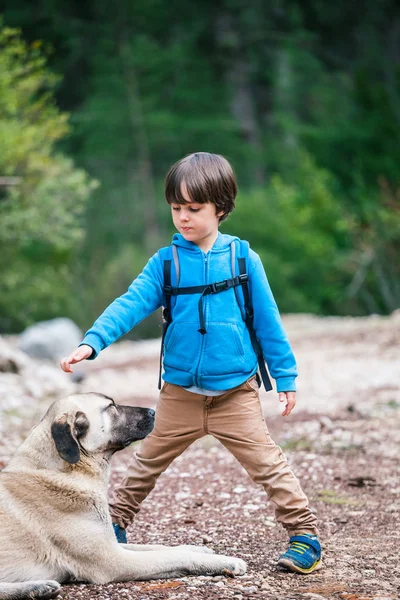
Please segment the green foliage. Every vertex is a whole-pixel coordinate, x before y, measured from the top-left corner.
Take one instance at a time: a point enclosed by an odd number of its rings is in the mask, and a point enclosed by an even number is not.
[[[346,307],[349,313],[357,313],[362,308],[364,312],[373,313],[390,313],[400,307],[400,263],[398,259],[400,252],[400,189],[391,187],[386,180],[380,180],[380,190],[375,191],[368,188],[360,188],[358,195],[364,199],[362,210],[352,222],[351,231],[352,246],[347,254],[346,267],[350,281],[346,289],[347,297]]]
[[[223,228],[251,241],[251,245],[261,256],[280,308],[284,312],[305,312],[328,313],[337,310],[341,292],[338,284],[341,278],[343,257],[340,248],[344,247],[348,234],[348,222],[334,195],[333,177],[323,169],[317,168],[310,156],[305,153],[299,153],[295,179],[296,183],[288,183],[276,174],[268,187],[241,194],[238,199],[236,210]]]
[[[93,288],[86,288],[83,306],[83,314],[81,313],[78,320],[83,323],[89,323],[93,314],[98,315],[118,296],[124,294],[132,281],[141,271],[147,262],[149,257],[145,249],[139,245],[127,244],[121,248],[119,253],[106,262]],[[159,336],[161,332],[160,328],[162,319],[160,310],[153,314],[150,318],[146,319],[136,327],[128,335],[130,339],[136,339]]]
[[[7,282],[21,279],[12,271],[28,272],[19,262],[53,268],[45,281],[54,280],[61,292],[58,306],[73,313],[65,297],[78,298],[84,309],[71,316],[88,325],[115,294],[122,291],[155,248],[169,243],[172,231],[169,212],[163,197],[163,179],[169,166],[187,153],[202,149],[227,155],[237,172],[240,190],[236,211],[222,229],[248,239],[263,259],[281,310],[342,314],[388,313],[400,305],[399,163],[400,159],[400,74],[397,47],[399,9],[395,0],[367,0],[363,12],[357,5],[340,0],[334,3],[289,1],[244,3],[237,0],[168,3],[163,0],[121,0],[117,3],[33,0],[28,3],[4,0],[4,22],[21,27],[30,43],[24,44],[16,31],[3,30],[0,46],[0,134],[5,141],[0,158],[0,175],[19,175],[23,182],[10,193],[0,186],[1,206],[0,241],[6,248],[0,266],[7,265]],[[64,186],[52,167],[59,159],[54,144],[102,183],[87,202],[92,186],[83,172]],[[79,263],[79,278],[74,280],[70,266],[83,235],[81,216],[84,209],[86,230]],[[55,183],[52,194],[36,191],[51,172],[60,189],[72,190],[62,201]],[[49,57],[51,73],[38,35],[55,49]],[[71,128],[57,105],[71,112]],[[1,306],[8,314],[15,290]],[[14,316],[6,327],[22,326]],[[23,306],[34,306],[28,293]],[[134,258],[140,248],[140,261]]]
[[[0,127],[2,143],[2,151],[0,157],[0,168],[3,176],[23,172],[24,178],[23,185],[28,186],[35,182],[51,161],[51,155],[54,143],[67,133],[67,115],[60,113],[54,102],[53,92],[58,80],[46,67],[46,60],[40,41],[29,45],[23,41],[17,29],[3,28],[0,34]]]
[[[40,43],[28,44],[22,40],[17,30],[3,28],[0,32],[0,136],[2,140],[2,152],[0,156],[0,175],[15,176],[17,185],[1,187],[0,208],[0,268],[2,275],[0,289],[0,325],[3,330],[17,330],[37,320],[71,312],[73,308],[73,260],[76,256],[84,234],[82,215],[90,192],[95,186],[84,171],[75,168],[71,160],[55,152],[54,143],[67,133],[67,116],[57,109],[53,95],[57,80],[46,67],[46,59]]]

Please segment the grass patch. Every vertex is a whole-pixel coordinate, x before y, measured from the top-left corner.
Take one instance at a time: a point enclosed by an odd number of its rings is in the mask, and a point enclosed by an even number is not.
[[[358,501],[351,499],[347,497],[338,495],[336,491],[328,489],[319,490],[317,499],[328,504],[341,505],[348,505],[357,506],[360,504]]]
[[[400,403],[393,399],[392,399],[387,402],[387,406],[392,409],[396,409],[400,408]]]
[[[280,443],[281,448],[285,451],[311,451],[313,448],[313,446],[309,439],[305,438],[292,438],[287,440]]]

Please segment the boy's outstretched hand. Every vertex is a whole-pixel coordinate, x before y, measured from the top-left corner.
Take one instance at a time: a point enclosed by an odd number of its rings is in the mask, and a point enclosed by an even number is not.
[[[64,358],[60,360],[60,365],[63,371],[67,373],[71,373],[74,371],[71,367],[72,364],[75,364],[91,356],[93,352],[93,348],[87,345],[82,345],[73,351],[69,356]]]
[[[286,400],[286,405],[284,411],[282,412],[282,416],[288,416],[291,412],[295,406],[296,402],[296,392],[290,391],[286,392],[279,392],[279,401],[281,402],[285,402]]]

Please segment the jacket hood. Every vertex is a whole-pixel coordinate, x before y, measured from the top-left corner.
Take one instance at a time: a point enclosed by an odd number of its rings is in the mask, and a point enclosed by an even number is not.
[[[228,249],[232,241],[240,239],[236,236],[234,236],[227,234],[223,234],[220,232],[218,232],[218,236],[212,248],[212,251],[218,251]],[[172,239],[172,244],[179,247],[183,247],[190,250],[197,251],[201,251],[199,247],[195,243],[188,241],[181,234],[175,233]]]

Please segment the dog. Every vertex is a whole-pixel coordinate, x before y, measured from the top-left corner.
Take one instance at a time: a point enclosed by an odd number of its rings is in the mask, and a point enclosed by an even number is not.
[[[0,476],[0,600],[31,598],[51,599],[57,597],[62,583],[76,581],[100,584],[115,582],[181,577],[188,575],[240,575],[246,572],[246,563],[240,559],[215,554],[205,546],[176,546],[120,544],[116,540],[108,509],[107,492],[111,458],[115,452],[144,437],[153,429],[155,412],[151,409],[118,405],[109,397],[95,393],[72,395],[54,402],[37,426],[33,428]]]

